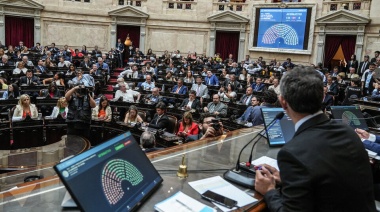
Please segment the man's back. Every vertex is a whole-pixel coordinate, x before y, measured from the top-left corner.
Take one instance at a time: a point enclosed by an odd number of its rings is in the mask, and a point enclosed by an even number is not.
[[[269,207],[273,210],[277,211],[282,207],[282,211],[375,211],[373,196],[373,185],[368,156],[359,138],[352,129],[345,125],[334,122],[330,122],[324,114],[319,114],[302,124],[295,134],[292,140],[283,147],[278,154],[278,161],[282,183],[282,202],[276,201],[278,195],[272,190],[265,195]]]

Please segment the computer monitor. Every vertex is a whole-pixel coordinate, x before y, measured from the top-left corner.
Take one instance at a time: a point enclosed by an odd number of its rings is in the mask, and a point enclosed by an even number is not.
[[[337,121],[345,123],[355,129],[355,128],[359,128],[364,130],[368,130],[368,127],[365,119],[364,118],[359,106],[331,106],[331,111],[333,118]]]
[[[295,132],[295,127],[293,122],[288,116],[282,108],[278,108],[263,107],[261,110],[264,122],[264,125],[268,142],[271,147],[277,146],[281,146],[292,139]],[[272,126],[268,126],[270,123],[280,112],[284,112],[285,114],[283,118],[280,121],[276,121]]]
[[[132,136],[130,132],[126,132],[95,147],[58,164],[54,168],[57,173],[77,205],[83,211],[133,211],[161,184],[163,180],[155,168]]]

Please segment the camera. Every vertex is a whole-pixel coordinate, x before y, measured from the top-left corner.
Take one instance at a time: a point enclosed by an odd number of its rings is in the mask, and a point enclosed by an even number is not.
[[[77,88],[77,93],[82,96],[84,96],[88,95],[88,90],[84,85],[80,85],[78,89]]]
[[[213,119],[212,121],[212,125],[211,126],[217,131],[219,131],[221,127],[221,126],[218,119]]]

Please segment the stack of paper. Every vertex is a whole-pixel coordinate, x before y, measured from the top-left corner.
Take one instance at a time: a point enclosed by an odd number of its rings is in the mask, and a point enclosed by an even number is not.
[[[191,211],[208,212],[216,212],[216,210],[206,205],[205,205],[198,201],[179,191],[179,192],[159,203],[154,206],[154,209],[161,212],[187,212]]]
[[[278,170],[279,170],[277,162],[277,160],[271,158],[266,156],[263,156],[257,159],[252,161],[251,164],[254,165],[267,164],[277,169]]]

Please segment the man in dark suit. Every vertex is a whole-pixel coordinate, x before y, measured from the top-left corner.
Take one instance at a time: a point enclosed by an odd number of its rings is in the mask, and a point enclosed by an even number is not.
[[[372,92],[374,88],[373,83],[376,82],[374,75],[375,75],[375,70],[377,65],[375,63],[371,63],[369,69],[364,72],[362,76],[361,83],[362,81],[362,87],[363,95],[371,95]]]
[[[369,62],[374,63],[376,62],[376,60],[380,54],[380,51],[375,51],[375,57],[371,59],[372,60]]]
[[[153,93],[147,95],[145,98],[145,102],[149,104],[156,104],[161,101],[162,101],[162,96],[159,95],[159,90],[157,87],[153,88],[151,92]]]
[[[240,81],[239,83],[236,79],[236,75],[232,74],[230,74],[229,77],[229,79],[225,80],[223,85],[224,85],[225,88],[227,88],[229,84],[233,86],[235,91],[236,91],[241,88],[241,86]]]
[[[261,77],[257,77],[256,80],[256,82],[251,85],[252,89],[257,92],[257,91],[261,91],[264,90],[265,86],[266,85],[262,83],[262,79]]]
[[[43,61],[40,59],[38,62],[38,64],[35,69],[36,69],[36,73],[44,74],[46,72],[47,68],[44,66],[43,65]]]
[[[180,106],[181,107],[186,109],[184,110],[189,110],[193,109],[198,111],[200,107],[201,107],[200,102],[197,98],[196,100],[196,91],[192,90],[190,90],[189,93],[189,98],[184,99]]]
[[[241,104],[247,105],[247,106],[251,104],[251,100],[253,96],[252,93],[253,90],[252,87],[248,87],[246,90],[246,94],[244,94],[241,98],[239,102]]]
[[[255,190],[263,194],[269,211],[341,211],[376,211],[374,202],[373,181],[368,155],[360,139],[348,125],[329,120],[327,116],[320,110],[323,96],[323,83],[320,75],[312,69],[307,68],[296,68],[292,71],[287,73],[281,80],[279,101],[282,106],[295,125],[295,133],[293,138],[282,147],[277,156],[279,170],[265,164],[258,167],[256,173]],[[281,191],[276,189],[276,183],[282,186]]]
[[[358,70],[358,71],[357,75],[358,73],[361,77],[362,76],[364,72],[368,69],[369,69],[370,62],[369,61],[369,56],[367,55],[364,56],[364,61],[360,62]]]
[[[184,84],[183,86],[183,79],[180,78],[179,80],[178,78],[177,85],[174,86],[172,90],[173,93],[182,94],[182,95],[186,94],[188,89],[187,88]]]
[[[149,127],[158,129],[162,129],[166,128],[168,131],[172,131],[173,130],[169,128],[173,128],[173,126],[171,126],[171,123],[167,115],[166,114],[166,107],[165,103],[161,102],[159,102],[156,106],[156,113],[153,118],[149,124],[146,125]]]
[[[118,64],[119,68],[122,68],[123,67],[124,49],[125,48],[123,42],[122,44],[120,37],[117,41],[116,48],[117,53],[118,51]]]
[[[329,76],[327,78],[327,85],[326,85],[328,89],[328,92],[333,95],[335,96],[338,95],[339,90],[338,87],[338,83],[335,81],[333,81],[333,77]]]
[[[333,104],[333,95],[332,97],[329,93],[328,95],[328,90],[326,86],[325,85],[323,89],[324,93],[322,104],[322,108],[321,106],[322,111],[329,110],[330,110],[330,108]]]
[[[20,80],[20,85],[39,85],[41,84],[39,78],[35,76],[33,76],[33,73],[31,69],[28,69],[26,72],[26,76],[21,77]]]
[[[93,56],[100,57],[102,53],[98,48],[97,44],[94,48],[94,49],[91,54]]]

